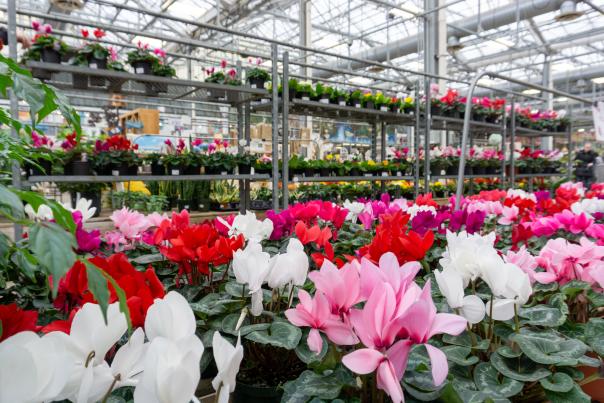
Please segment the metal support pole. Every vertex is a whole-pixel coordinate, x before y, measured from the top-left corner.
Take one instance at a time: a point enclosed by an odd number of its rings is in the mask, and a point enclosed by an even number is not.
[[[473,93],[479,79],[486,75],[486,72],[479,72],[474,78],[471,83],[467,96],[464,115],[464,120],[461,143],[461,151],[457,181],[456,196],[455,211],[460,209],[461,198],[463,191],[464,172],[466,160],[466,150],[468,141],[469,129],[469,125],[471,114],[471,102]]]
[[[283,175],[284,179],[282,193],[283,191],[283,209],[287,209],[289,204],[289,197],[288,188],[286,184],[289,179],[289,169],[288,165],[289,157],[289,123],[288,125],[289,99],[289,54],[286,50],[283,54],[283,64],[282,68],[283,72],[282,83],[282,147]]]
[[[503,156],[501,167],[502,171],[501,172],[500,182],[502,187],[505,186],[505,177],[506,179],[505,170],[506,163],[505,152],[506,152],[505,148],[507,137],[507,118],[506,109],[504,105],[502,115],[502,136],[501,149]]]
[[[241,104],[238,104],[236,110],[237,108],[237,128],[238,150],[240,154],[244,152],[244,148],[242,144],[243,136],[244,136],[243,131],[244,122],[243,107]],[[246,190],[247,180],[239,180],[239,194],[240,202],[239,209],[240,213],[244,214],[249,207],[248,202],[246,195]]]
[[[372,126],[371,143],[371,159],[375,161],[376,159],[377,161],[377,122],[374,122]]]
[[[570,181],[572,180],[573,170],[573,163],[572,165],[573,159],[573,155],[572,138],[571,133],[572,135],[572,121],[569,120],[570,122],[567,129],[567,133],[568,155],[568,160],[567,164],[568,180]],[[568,115],[571,115],[570,111]]]
[[[17,61],[17,47],[16,28],[17,24],[16,19],[16,0],[8,0],[8,34],[9,56],[12,60]],[[15,160],[12,163],[12,183],[15,189],[21,189],[21,170],[19,162]],[[12,89],[9,88],[10,110],[11,118],[17,120],[19,119],[18,106],[18,100]],[[14,228],[14,240],[17,241],[21,239],[23,234],[23,230],[21,225],[15,223]],[[11,127],[11,134],[14,139],[19,139],[19,135],[15,129]]]
[[[425,105],[425,119],[424,142],[424,193],[429,193],[430,177],[430,139],[431,117],[430,83],[431,79],[424,77]]]
[[[511,131],[510,140],[510,177],[511,179],[510,188],[515,188],[515,182],[516,178],[515,171],[515,147],[516,123],[515,100],[512,96],[510,119],[510,133]]]
[[[420,174],[419,176],[420,164],[420,134],[419,136],[420,128],[420,116],[421,112],[420,105],[420,81],[418,80],[415,87],[415,117],[414,140],[414,150],[415,156],[413,173],[414,175],[414,198],[417,198],[419,194],[419,182]]]
[[[380,140],[381,138],[380,160],[381,162],[385,161],[387,153],[386,152],[387,141],[386,130],[386,126],[385,122],[380,122],[381,128],[381,133]],[[382,195],[386,190],[386,183],[382,180],[380,184],[381,191]]]
[[[272,149],[272,175],[273,197],[273,210],[278,211],[279,209],[279,166],[278,161],[279,157],[278,148],[278,118],[279,114],[278,87],[278,46],[274,42],[271,46],[272,70]]]

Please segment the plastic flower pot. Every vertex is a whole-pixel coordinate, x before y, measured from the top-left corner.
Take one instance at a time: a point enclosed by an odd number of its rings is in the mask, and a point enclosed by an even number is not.
[[[313,177],[314,177],[315,173],[315,169],[309,167],[304,169],[304,176],[308,178]]]
[[[89,161],[83,161],[73,160],[66,163],[64,167],[64,171],[65,175],[80,176],[85,176],[92,175],[92,169]]]
[[[98,59],[93,57],[89,59],[88,67],[92,69],[103,69],[103,70],[107,69],[107,59]],[[90,85],[99,87],[100,86],[105,86],[106,82],[105,77],[97,76],[90,76]]]
[[[439,165],[431,165],[430,168],[431,175],[437,175],[435,176],[442,175],[443,168]]]
[[[47,70],[35,68],[32,68],[31,71],[33,77],[43,81],[48,80],[50,80],[52,76],[51,72]]]
[[[367,109],[375,109],[375,106],[373,101],[368,101],[366,102],[364,107]]]
[[[276,387],[268,387],[247,385],[240,382],[237,382],[232,398],[232,403],[278,403],[281,401],[282,391]]]
[[[84,192],[80,193],[80,198],[84,198],[92,201],[91,207],[97,207],[93,217],[97,217],[100,215],[102,206],[101,199],[101,192],[96,192],[90,191],[92,192]],[[78,196],[77,192],[70,192],[71,198],[71,203],[74,207],[77,204]]]
[[[248,81],[252,89],[253,88],[260,89],[264,89],[265,84],[265,80],[260,78],[248,78]]]
[[[356,177],[360,176],[360,170],[357,168],[351,168],[348,174],[350,176]]]
[[[186,175],[200,175],[201,167],[198,165],[188,165],[183,167],[183,174]]]
[[[472,112],[472,120],[475,121],[480,122],[484,122],[486,117],[485,115],[480,113],[474,112]]]
[[[327,94],[322,94],[319,100],[319,102],[324,103],[330,103],[330,96]]]
[[[72,78],[73,88],[78,89],[87,89],[88,87],[88,76],[83,74],[78,74],[74,73],[73,75],[72,73]]]
[[[346,100],[344,96],[338,96],[336,101],[334,102],[341,106],[346,106]]]
[[[355,100],[357,99],[353,100],[352,99],[351,105],[356,108],[360,108],[361,107],[361,103],[360,100]]]
[[[42,49],[41,56],[42,61],[46,63],[53,63],[57,64],[61,62],[61,54],[56,50],[52,48],[47,47]]]
[[[322,177],[326,177],[331,176],[331,169],[329,168],[320,168],[320,176]]]
[[[310,96],[308,92],[304,92],[298,93],[296,91],[296,97],[303,100],[308,101],[310,100]]]
[[[459,168],[459,163],[455,162],[457,163],[453,163],[447,167],[446,172],[447,175],[454,175],[458,174]]]
[[[482,166],[477,166],[473,167],[473,174],[476,175],[482,175],[486,174],[486,167]]]
[[[441,115],[441,111],[442,113],[440,106],[435,105],[431,105],[430,109],[431,115]]]
[[[166,174],[166,170],[164,165],[157,162],[153,162],[151,165],[151,174],[154,175],[164,175]]]
[[[247,175],[251,174],[251,165],[247,164],[238,164],[238,171],[240,175]]]
[[[131,64],[134,70],[134,73],[138,75],[141,74],[147,75],[151,74],[152,71],[152,67],[150,62],[145,60],[139,60],[141,61],[136,61]]]
[[[471,166],[467,164],[467,160],[466,162],[466,165],[464,167],[464,175],[472,175],[474,171],[474,167]]]
[[[52,165],[51,161],[44,159],[37,159],[35,161],[38,166],[29,163],[26,167],[26,172],[27,176],[45,175],[49,175],[52,169]]]

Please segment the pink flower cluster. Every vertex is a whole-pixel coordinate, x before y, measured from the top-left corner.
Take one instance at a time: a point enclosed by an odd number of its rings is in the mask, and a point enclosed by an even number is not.
[[[52,34],[53,30],[52,26],[50,24],[46,24],[42,25],[40,22],[36,21],[32,21],[31,25],[34,30],[35,31],[39,34]]]
[[[278,213],[271,210],[267,211],[266,217],[273,222],[273,231],[270,238],[272,240],[279,240],[292,234],[297,223],[301,221],[308,225],[314,225],[320,219],[333,225],[336,230],[342,226],[348,214],[348,210],[327,201],[314,200],[306,203],[298,203],[293,205],[289,208]],[[337,233],[334,232],[334,238]]]
[[[572,280],[579,280],[587,282],[600,288],[604,288],[604,246],[600,246],[584,237],[582,237],[578,245],[561,238],[553,239],[549,240],[541,250],[536,260],[539,266],[545,269],[545,273],[540,273],[543,277],[540,282],[546,283],[556,281],[562,285]]]
[[[466,329],[467,320],[455,314],[438,313],[432,299],[430,280],[422,289],[413,281],[420,269],[419,262],[410,262],[400,266],[395,255],[389,252],[381,256],[378,267],[366,259],[345,264],[340,270],[326,259],[319,271],[311,272],[308,277],[315,283],[316,291],[313,299],[304,289],[299,291],[300,304],[285,313],[289,321],[297,326],[311,328],[307,342],[310,350],[319,353],[323,347],[322,332],[332,342],[339,345],[355,345],[360,341],[364,346],[344,356],[341,361],[347,368],[359,374],[376,373],[378,387],[386,392],[395,403],[403,402],[404,398],[400,382],[406,369],[410,352],[414,345],[424,345],[430,357],[433,381],[436,386],[442,384],[448,373],[447,358],[441,350],[427,342],[434,336],[440,334],[458,335]],[[366,302],[362,308],[354,308],[361,302]]]
[[[110,218],[114,224],[115,230],[106,232],[104,236],[106,243],[116,252],[133,249],[137,242],[143,242],[147,244],[154,244],[153,240],[154,230],[165,220],[169,220],[167,216],[155,212],[146,216],[143,214],[124,207],[123,209],[114,211]]]
[[[43,134],[41,134],[34,130],[32,130],[31,135],[32,143],[33,147],[38,148],[50,148],[54,145],[53,141]]]

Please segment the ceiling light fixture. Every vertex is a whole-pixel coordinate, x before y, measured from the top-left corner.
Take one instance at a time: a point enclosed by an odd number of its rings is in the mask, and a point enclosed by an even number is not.
[[[583,15],[583,11],[577,11],[577,5],[575,1],[571,0],[566,0],[561,4],[559,13],[555,17],[556,20],[560,22],[571,21],[576,19]]]
[[[594,78],[590,80],[596,84],[604,84],[604,77],[597,77],[599,78]]]
[[[524,94],[529,95],[536,95],[540,93],[542,91],[535,89],[527,89],[521,92]]]

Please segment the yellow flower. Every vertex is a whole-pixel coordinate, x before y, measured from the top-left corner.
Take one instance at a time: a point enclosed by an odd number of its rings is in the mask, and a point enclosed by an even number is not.
[[[382,165],[387,166],[388,166],[389,162],[388,160],[384,160],[383,162],[382,160]]]
[[[437,181],[435,182],[434,183],[435,188],[437,186],[443,186],[443,184],[441,182]]]
[[[368,160],[367,163],[369,166],[374,166],[376,165],[375,161],[371,160]]]
[[[331,160],[335,157],[331,154],[327,154],[326,156],[326,160]]]
[[[404,102],[407,103],[411,103],[413,102],[413,98],[409,96],[405,98],[404,97]]]

